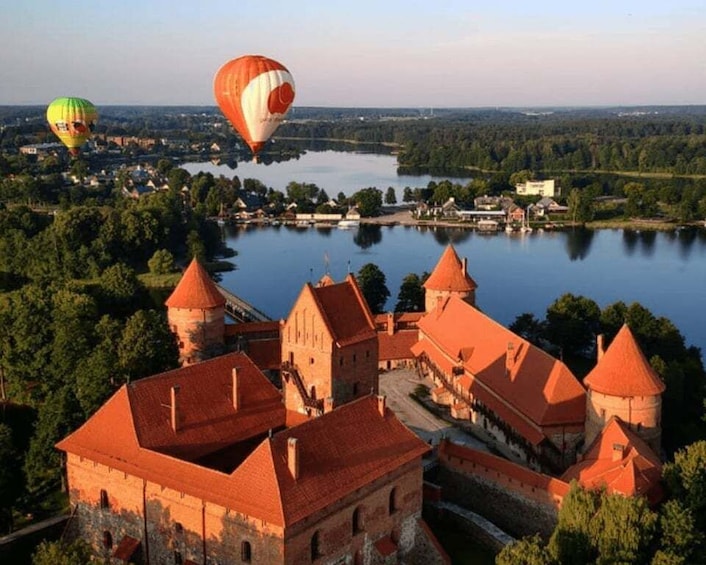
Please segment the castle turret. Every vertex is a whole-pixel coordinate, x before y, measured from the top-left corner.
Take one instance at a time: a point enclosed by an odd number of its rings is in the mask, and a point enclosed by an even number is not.
[[[202,265],[194,258],[166,302],[169,327],[178,337],[181,364],[188,365],[208,357],[223,348],[225,324],[225,299]]]
[[[439,301],[454,295],[475,307],[475,290],[478,284],[468,275],[466,260],[460,260],[453,246],[449,243],[430,276],[424,284],[425,292],[425,311],[430,312],[436,307]]]
[[[597,435],[601,432],[612,416],[616,416],[648,443],[655,453],[660,453],[661,435],[661,395],[665,389],[665,385],[646,359],[628,326],[624,324],[606,351],[602,352],[602,338],[598,342],[598,362],[584,380],[587,390],[586,446],[590,445]]]

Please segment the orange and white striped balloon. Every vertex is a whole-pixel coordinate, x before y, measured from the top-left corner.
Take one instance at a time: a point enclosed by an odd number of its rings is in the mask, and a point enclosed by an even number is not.
[[[229,61],[222,66],[215,75],[214,84],[215,99],[223,113],[249,146],[255,156],[258,153],[283,120],[294,100],[295,88],[292,75],[281,63],[260,55],[247,55]]]

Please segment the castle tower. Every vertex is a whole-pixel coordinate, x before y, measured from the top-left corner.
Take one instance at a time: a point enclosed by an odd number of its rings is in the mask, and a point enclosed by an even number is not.
[[[333,408],[378,391],[378,339],[373,317],[354,277],[349,274],[342,283],[335,283],[327,274],[315,287],[308,283],[304,286],[291,311],[281,328],[282,385],[285,404],[288,410],[316,416],[328,409]]]
[[[225,300],[203,266],[194,258],[184,273],[179,283],[166,301],[169,328],[177,335],[180,353],[180,359],[183,365],[188,365],[212,356],[223,348],[225,324]]]
[[[598,361],[594,368],[584,379],[587,390],[586,446],[590,445],[597,435],[601,432],[612,416],[616,416],[651,446],[655,453],[660,453],[661,439],[661,395],[665,389],[665,385],[647,361],[628,326],[624,324],[607,350],[603,352],[602,335],[598,340]]]
[[[453,246],[449,243],[430,276],[424,284],[425,292],[425,311],[430,312],[435,308],[440,300],[455,295],[475,307],[475,291],[477,285],[467,272],[467,264],[466,259],[460,260]]]

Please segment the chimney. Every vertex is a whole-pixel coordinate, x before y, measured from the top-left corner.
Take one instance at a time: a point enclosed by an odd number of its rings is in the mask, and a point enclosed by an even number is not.
[[[597,362],[601,360],[605,351],[604,348],[604,336],[603,334],[599,334],[596,338],[597,342]]]
[[[462,274],[465,276],[467,273],[467,259],[465,256],[462,260]]]
[[[178,430],[179,426],[178,412],[177,401],[177,396],[180,390],[180,385],[175,385],[171,387],[171,402],[170,406],[171,410],[171,426],[175,434]]]
[[[326,414],[334,410],[334,402],[333,397],[326,397],[324,400],[323,412]]]
[[[505,366],[506,372],[506,376],[509,375],[510,371],[513,369],[515,361],[515,355],[514,346],[512,342],[508,342],[507,346],[506,355]]]
[[[293,478],[296,480],[299,478],[299,464],[298,441],[296,438],[289,438],[287,444],[288,448],[287,459],[288,468]]]
[[[626,446],[623,444],[613,443],[612,460],[614,462],[619,461],[623,459],[625,454]]]
[[[238,376],[239,368],[235,366],[232,370],[232,402],[234,410],[237,411],[241,408],[241,398],[240,393]]]
[[[377,398],[377,405],[379,414],[384,418],[385,417],[386,401],[386,397],[383,395],[378,395]]]
[[[395,331],[394,313],[392,312],[388,312],[387,315],[387,334],[390,335],[394,335]]]
[[[443,296],[439,294],[439,295],[436,296],[436,316],[437,320],[441,315],[442,311],[442,306]]]

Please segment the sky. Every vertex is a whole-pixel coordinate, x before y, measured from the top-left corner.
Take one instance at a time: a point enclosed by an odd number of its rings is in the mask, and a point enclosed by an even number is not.
[[[295,106],[421,108],[478,107],[617,106],[706,104],[706,0],[425,0],[0,0],[0,104],[46,104],[59,95],[89,98],[96,105],[214,105],[213,76],[226,61],[247,54],[262,54],[287,66],[296,83]]]

